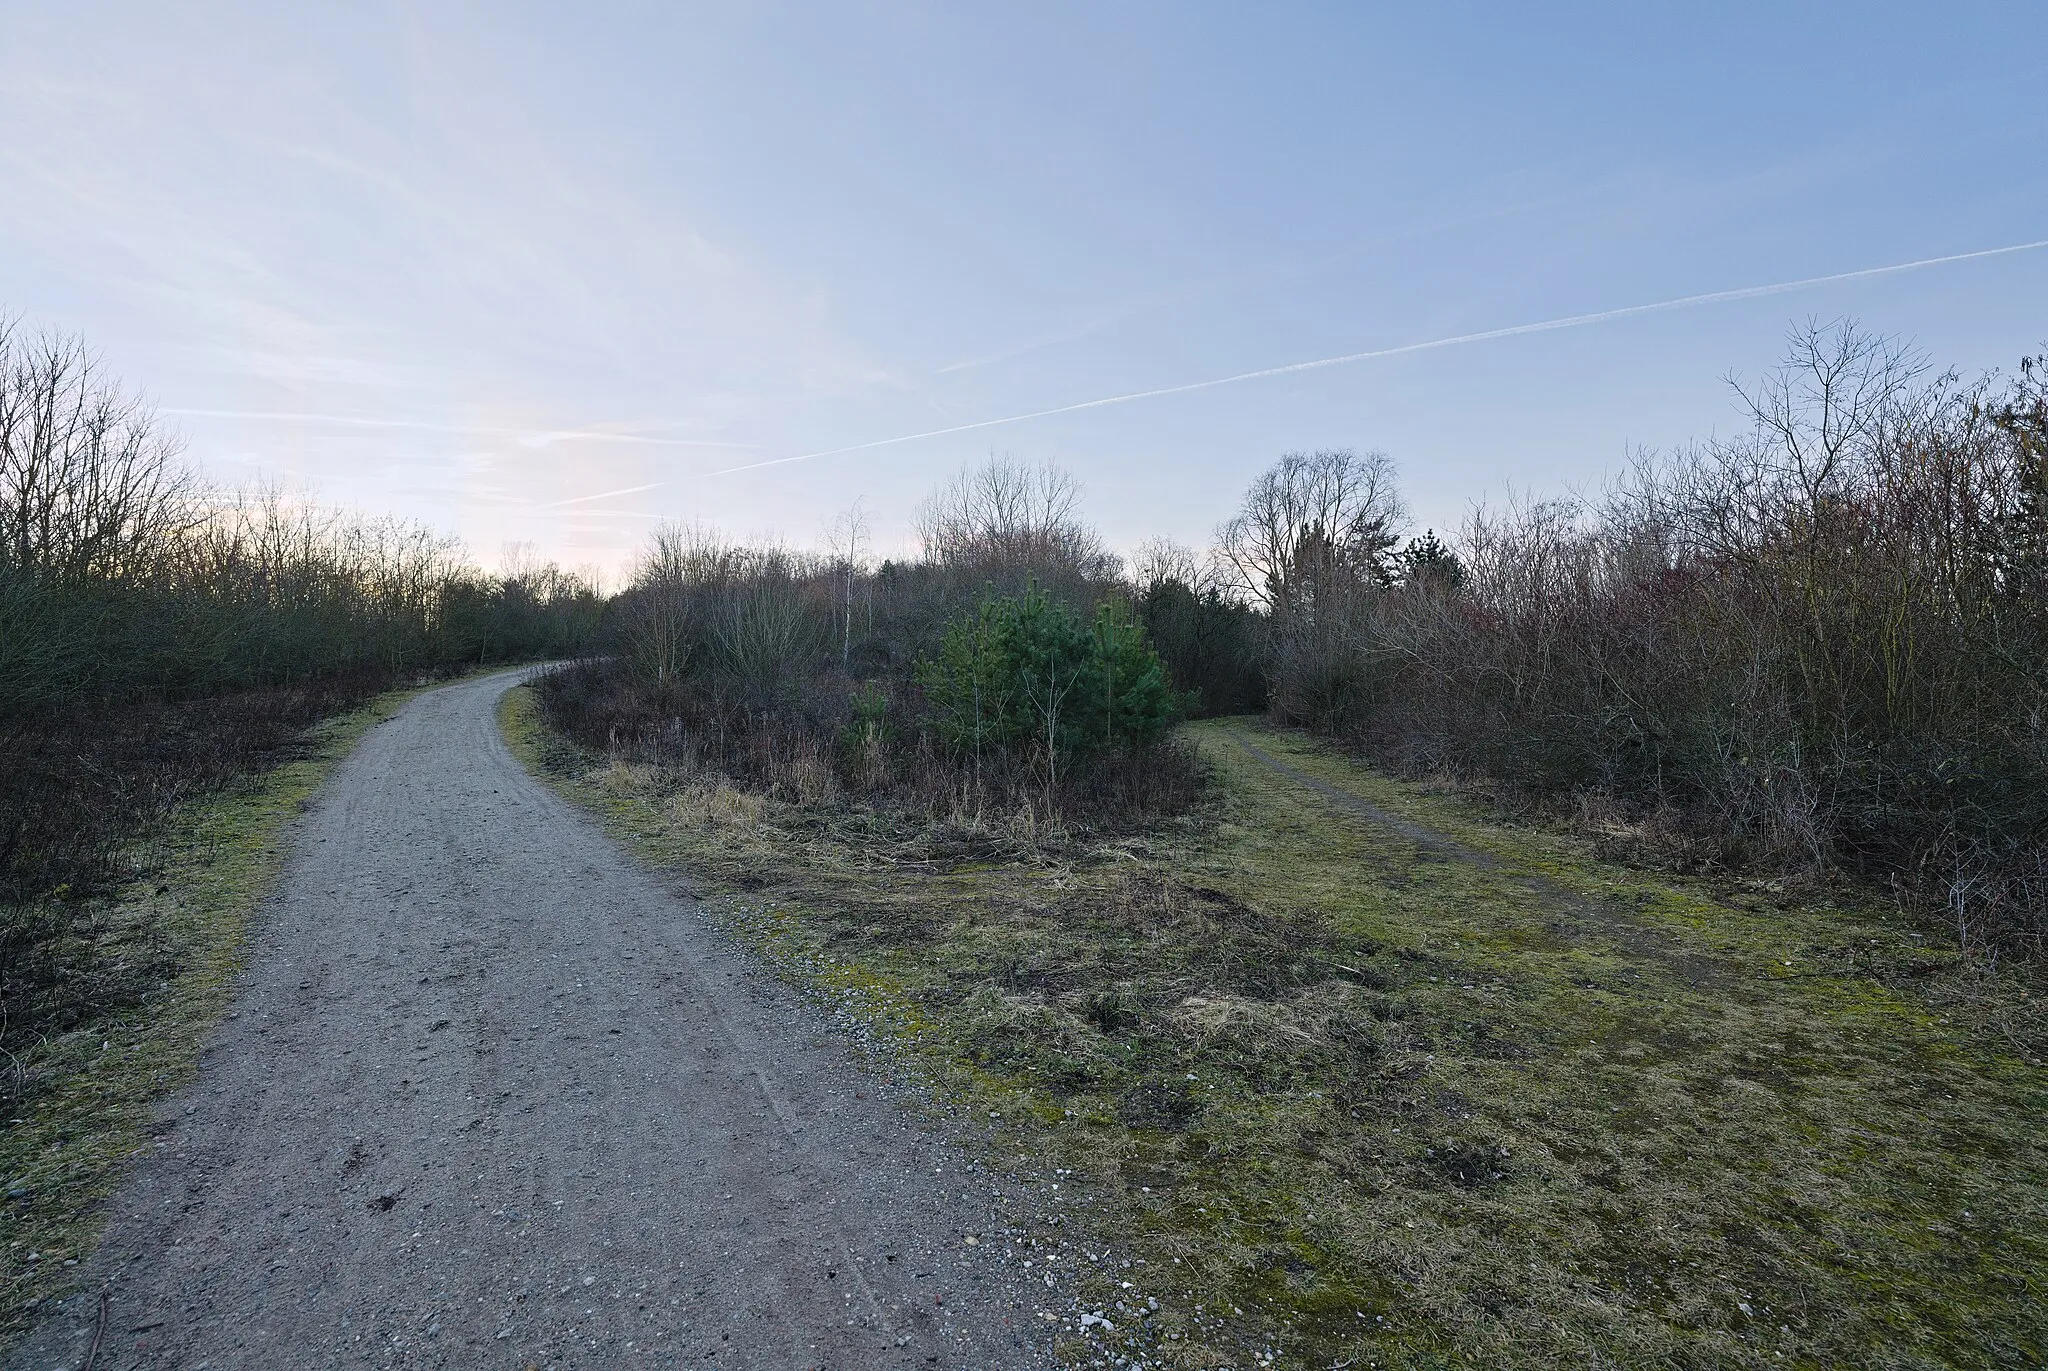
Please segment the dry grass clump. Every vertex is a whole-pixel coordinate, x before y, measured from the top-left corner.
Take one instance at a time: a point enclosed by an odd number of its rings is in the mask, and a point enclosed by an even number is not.
[[[674,820],[712,827],[756,828],[763,822],[769,803],[765,796],[721,783],[691,785],[669,797],[666,806],[668,815]]]
[[[1323,982],[1280,1000],[1261,1000],[1227,993],[1190,995],[1171,1009],[1166,1020],[1175,1031],[1187,1035],[1201,1052],[1237,1069],[1270,1079],[1275,1062],[1314,1061],[1328,1070],[1331,1084],[1338,1084],[1354,1073],[1346,1068],[1372,1067],[1386,1053],[1386,1036],[1375,1020],[1389,1008],[1389,1002],[1375,993],[1345,982]]]

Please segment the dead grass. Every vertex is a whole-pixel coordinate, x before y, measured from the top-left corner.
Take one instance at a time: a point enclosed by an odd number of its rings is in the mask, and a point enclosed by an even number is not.
[[[1118,1328],[1067,1343],[1082,1363],[1123,1355],[1179,1366],[1410,1367],[2012,1367],[2041,1363],[2048,1247],[2039,986],[2032,971],[1967,962],[1887,907],[1842,891],[1707,886],[1601,862],[1592,839],[1505,825],[1463,800],[1373,774],[1297,736],[1229,720],[1190,728],[1218,781],[1211,808],[1136,838],[1087,844],[1014,826],[971,833],[834,802],[803,806],[589,763],[544,737],[514,699],[507,723],[527,755],[656,865],[701,881],[790,976],[855,996],[961,1101],[1000,1115],[1017,1154],[1084,1179],[1104,1231],[1132,1256],[1135,1291],[1102,1274],[1087,1291]],[[1236,743],[1244,735],[1299,776],[1277,773]],[[1120,1307],[1141,1294],[1163,1305],[1149,1320]]]

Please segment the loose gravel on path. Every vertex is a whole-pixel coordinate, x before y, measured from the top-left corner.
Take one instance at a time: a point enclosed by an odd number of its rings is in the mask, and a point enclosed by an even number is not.
[[[292,862],[260,921],[244,985],[193,1086],[171,1101],[88,1269],[92,1280],[11,1352],[9,1367],[78,1369],[98,1327],[97,1368],[554,1367],[997,1368],[1047,1365],[1040,1298],[996,1258],[994,1237],[1011,1218],[995,1181],[850,1052],[814,1009],[720,939],[693,906],[638,869],[510,758],[497,733],[493,706],[516,672],[426,693],[370,735],[302,818]]]

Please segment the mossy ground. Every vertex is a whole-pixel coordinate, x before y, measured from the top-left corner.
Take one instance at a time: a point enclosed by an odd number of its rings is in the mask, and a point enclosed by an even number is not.
[[[76,1287],[75,1268],[99,1239],[105,1204],[137,1156],[150,1146],[149,1125],[158,1102],[192,1079],[206,1037],[230,1003],[251,917],[282,866],[289,823],[365,732],[394,713],[415,691],[399,691],[317,726],[286,761],[173,811],[129,856],[135,880],[116,900],[65,915],[88,926],[99,956],[148,962],[163,971],[162,983],[138,1006],[45,1042],[10,1067],[36,1080],[20,1115],[0,1127],[0,1173],[7,1187],[0,1228],[0,1339],[19,1331],[41,1301]]]
[[[1172,1366],[1426,1367],[2008,1367],[2040,1364],[2048,1315],[2048,1200],[2038,974],[1961,960],[1930,930],[1863,895],[1677,880],[1597,861],[1589,840],[1501,822],[1465,798],[1387,779],[1298,736],[1231,719],[1190,728],[1217,780],[1210,810],[1134,840],[1093,843],[1003,826],[952,830],[834,800],[792,807],[724,785],[587,759],[544,733],[522,691],[503,718],[520,754],[649,861],[701,886],[793,977],[857,996],[957,1100],[1001,1117],[1007,1147],[1083,1180],[1103,1233],[1140,1260],[1163,1307],[1140,1336],[1107,1275],[1086,1292],[1120,1327],[1067,1343],[1081,1363],[1133,1352]]]

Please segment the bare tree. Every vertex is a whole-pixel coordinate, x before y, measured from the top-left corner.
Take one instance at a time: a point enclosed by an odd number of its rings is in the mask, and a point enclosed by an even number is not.
[[[919,506],[916,523],[927,560],[942,566],[1067,567],[1093,579],[1114,576],[1119,562],[1079,516],[1082,487],[1070,472],[1050,464],[1030,465],[1005,456],[962,471]]]
[[[671,685],[686,676],[696,664],[701,644],[708,633],[698,591],[720,585],[732,576],[740,551],[703,525],[662,524],[651,535],[649,548],[632,573],[633,608],[626,634],[631,653],[658,687]]]
[[[1177,582],[1199,595],[1209,588],[1213,578],[1213,566],[1192,548],[1166,537],[1154,537],[1139,544],[1133,559],[1131,573],[1134,586],[1141,597],[1158,585]]]
[[[837,517],[827,533],[828,550],[842,585],[842,670],[849,664],[854,585],[862,570],[869,539],[869,522],[861,501],[857,501]]]
[[[500,579],[507,582],[535,582],[544,577],[550,568],[540,558],[537,546],[529,541],[508,541],[502,544],[497,568]]]
[[[146,402],[123,393],[80,339],[54,333],[23,339],[12,321],[0,318],[0,564],[29,579],[89,577],[110,583],[135,582],[155,570],[178,535],[203,523],[206,513],[196,476],[178,463],[179,444],[161,429]]]
[[[1809,509],[1821,504],[1844,477],[1844,466],[1854,453],[1877,447],[1899,412],[1899,402],[1927,371],[1927,363],[1895,339],[1872,333],[1847,320],[1825,325],[1811,319],[1788,335],[1788,353],[1783,365],[1751,390],[1730,379],[1754,423],[1759,438],[1772,450],[1780,468],[1796,483]]]
[[[1348,584],[1385,583],[1389,575],[1385,556],[1397,542],[1405,512],[1396,488],[1394,464],[1385,453],[1343,449],[1287,454],[1251,484],[1238,514],[1218,529],[1218,564],[1230,587],[1282,620],[1311,609],[1317,597]]]

